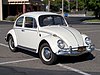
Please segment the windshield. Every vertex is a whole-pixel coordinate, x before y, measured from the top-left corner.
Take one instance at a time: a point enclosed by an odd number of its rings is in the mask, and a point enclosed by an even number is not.
[[[62,16],[56,15],[43,15],[39,17],[39,23],[41,27],[45,26],[49,26],[48,25],[50,26],[57,25],[65,26],[66,24]]]

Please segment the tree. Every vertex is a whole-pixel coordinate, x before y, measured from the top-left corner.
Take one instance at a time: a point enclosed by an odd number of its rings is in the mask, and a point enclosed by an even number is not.
[[[85,10],[94,11],[94,14],[96,18],[100,18],[100,0],[78,0],[78,10]],[[51,9],[50,7],[51,11],[56,12],[58,12],[62,6],[61,3],[62,5],[62,0],[50,0],[51,2],[51,7],[50,5]],[[73,1],[69,0],[71,1],[70,4],[70,8],[71,10],[76,9],[76,0],[71,0]],[[68,9],[68,4],[67,0],[64,0],[64,11],[66,11],[67,13]],[[48,5],[48,0],[43,0],[44,2],[44,4]]]
[[[74,0],[70,2],[70,6],[71,10],[76,10],[76,1],[78,5],[78,10],[81,11],[79,10],[83,10],[85,5],[84,0]]]
[[[62,0],[50,0],[50,8],[52,12],[56,12],[60,11],[60,8],[62,8]],[[67,12],[68,10],[68,2],[65,0],[64,1],[64,11]],[[45,0],[43,1],[45,5],[48,5],[48,0]]]
[[[91,10],[94,11],[94,14],[96,18],[100,18],[100,0],[86,0],[85,4],[87,5],[85,5],[87,8],[87,10]]]
[[[85,3],[84,0],[78,0],[78,4],[79,8],[77,9],[82,10],[86,9],[83,7],[85,7]]]
[[[98,1],[96,1],[96,5],[94,11],[95,17],[100,19],[100,0]]]

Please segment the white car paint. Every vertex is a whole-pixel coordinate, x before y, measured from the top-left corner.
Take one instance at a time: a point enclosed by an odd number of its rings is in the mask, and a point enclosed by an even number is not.
[[[36,53],[40,52],[39,51],[39,47],[40,43],[42,40],[46,40],[50,46],[53,52],[58,55],[72,55],[70,56],[76,55],[80,55],[85,53],[90,52],[94,50],[94,48],[91,42],[91,45],[86,45],[85,40],[86,37],[89,37],[86,35],[84,35],[80,33],[80,32],[73,28],[69,27],[66,21],[65,20],[66,26],[59,26],[61,25],[53,26],[49,26],[41,27],[39,24],[39,16],[44,15],[59,15],[55,13],[45,12],[29,12],[31,13],[26,13],[20,16],[19,18],[23,16],[24,16],[23,25],[22,27],[16,27],[16,22],[17,20],[15,21],[14,28],[10,30],[7,34],[7,35],[10,34],[13,36],[15,45],[17,48],[20,45],[21,46],[33,49],[36,49]],[[24,27],[25,21],[25,17],[31,17],[35,18],[37,24],[37,28],[26,28]],[[64,49],[60,49],[57,44],[57,42],[59,39],[63,40],[65,43],[65,47]],[[79,47],[86,47],[86,51],[79,52],[77,51]],[[70,51],[71,49],[71,53]],[[7,39],[7,36],[6,37]]]
[[[14,40],[15,47],[19,46],[18,45],[18,44],[16,36],[14,29],[13,29],[9,30],[9,31],[6,36],[5,38],[7,41],[7,37],[9,34],[13,36],[11,37],[15,37],[13,38]]]
[[[52,26],[48,27],[44,27],[44,28],[40,30],[41,32],[41,30],[52,34],[55,34],[66,42],[67,45],[70,46],[75,47],[84,46],[82,37],[80,33],[80,32],[77,31],[77,30],[70,27],[62,26]]]

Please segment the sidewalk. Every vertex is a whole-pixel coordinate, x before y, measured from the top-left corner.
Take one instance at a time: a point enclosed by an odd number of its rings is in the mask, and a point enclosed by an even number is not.
[[[68,17],[86,17],[86,15],[84,14],[68,14]]]
[[[99,24],[100,26],[100,22],[83,22],[81,23],[90,24]]]

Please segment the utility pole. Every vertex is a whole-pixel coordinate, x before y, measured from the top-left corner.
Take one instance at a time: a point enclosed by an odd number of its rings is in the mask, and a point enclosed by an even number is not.
[[[76,11],[78,11],[78,0],[76,0]]]
[[[64,16],[64,0],[62,0],[62,16]]]
[[[48,0],[48,13],[50,10],[50,0]]]

